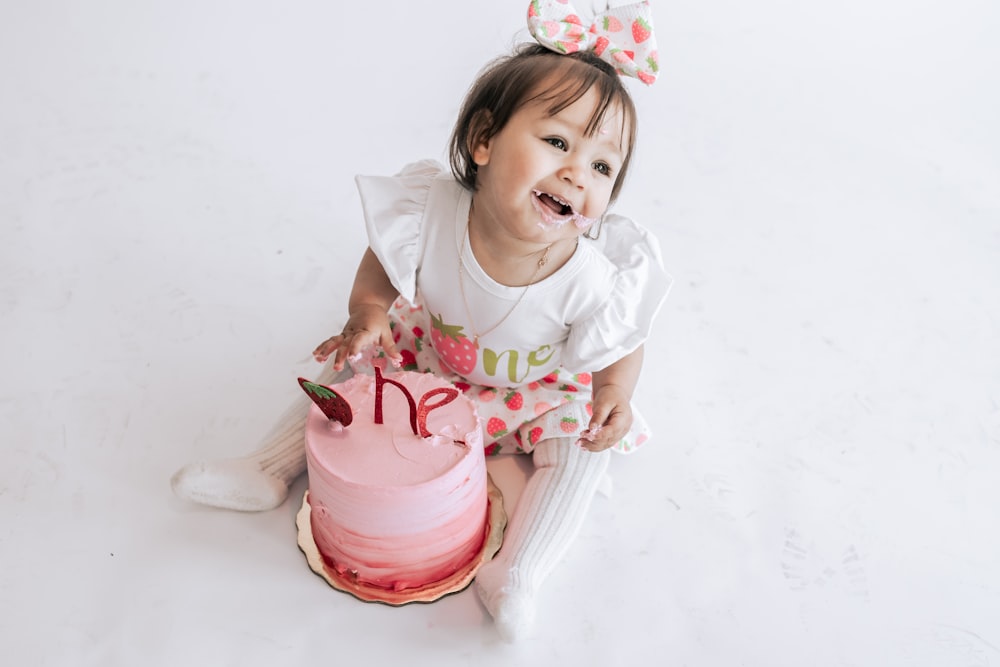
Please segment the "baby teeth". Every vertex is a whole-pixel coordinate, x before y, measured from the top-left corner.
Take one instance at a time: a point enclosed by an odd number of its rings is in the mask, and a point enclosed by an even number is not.
[[[570,206],[572,209],[572,205],[568,202],[563,200],[559,197],[555,195],[537,190],[532,190],[536,196],[540,196],[544,195],[548,196],[554,200],[558,203],[565,206]]]
[[[575,211],[569,215],[562,217],[557,216],[534,200],[532,202],[533,206],[540,215],[542,219],[537,225],[542,228],[558,228],[570,221],[580,230],[586,229],[593,225],[597,220],[583,215]],[[568,206],[572,209],[572,205],[558,197],[538,190],[533,190],[534,194],[539,197],[545,194],[562,205]]]

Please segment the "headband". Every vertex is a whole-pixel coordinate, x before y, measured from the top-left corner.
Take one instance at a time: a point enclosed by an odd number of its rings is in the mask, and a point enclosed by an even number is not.
[[[584,28],[580,18],[568,0],[532,0],[528,9],[528,29],[539,43],[557,53],[566,54],[582,51],[590,51],[614,67],[619,74],[634,77],[648,85],[655,81],[659,68],[658,57],[653,31],[651,10],[648,0],[610,9],[595,16],[589,29]]]

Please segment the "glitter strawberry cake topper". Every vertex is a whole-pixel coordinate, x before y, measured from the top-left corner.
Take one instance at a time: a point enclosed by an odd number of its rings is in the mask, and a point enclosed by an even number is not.
[[[300,377],[298,380],[299,384],[309,397],[319,408],[329,420],[338,422],[345,427],[353,421],[353,410],[346,400],[329,387],[315,383]]]

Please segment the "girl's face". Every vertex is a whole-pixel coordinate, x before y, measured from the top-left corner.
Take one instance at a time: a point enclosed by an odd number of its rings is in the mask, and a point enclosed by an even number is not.
[[[474,214],[488,224],[497,225],[519,240],[547,243],[581,234],[606,212],[618,171],[622,166],[625,157],[621,143],[624,119],[622,113],[611,108],[592,137],[585,131],[598,103],[598,93],[592,89],[571,105],[554,115],[548,113],[549,102],[531,101],[517,110],[499,133],[474,148],[473,159],[478,167],[474,202]]]

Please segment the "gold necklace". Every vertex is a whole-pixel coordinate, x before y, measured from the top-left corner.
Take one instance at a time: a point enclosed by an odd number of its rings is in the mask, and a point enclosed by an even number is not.
[[[473,343],[477,349],[480,338],[491,333],[502,325],[509,317],[523,300],[529,289],[535,282],[541,270],[548,261],[548,254],[554,242],[545,247],[532,275],[514,304],[501,319],[486,331],[478,332],[468,302],[464,285],[464,262],[463,257],[464,247],[469,238],[469,224],[467,223],[463,240],[458,253],[459,265],[459,284],[470,330],[473,335]]]

